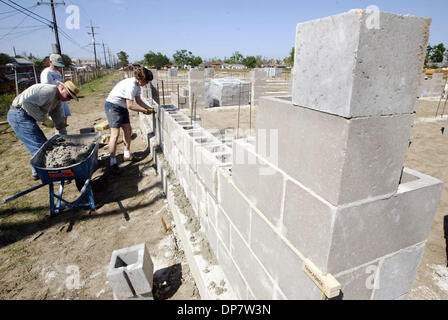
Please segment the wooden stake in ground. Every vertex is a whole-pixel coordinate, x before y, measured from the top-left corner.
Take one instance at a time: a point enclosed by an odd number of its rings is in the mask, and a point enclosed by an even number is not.
[[[439,100],[438,106],[437,108],[435,117],[437,117],[438,112],[440,104],[443,98],[443,93],[442,93]],[[446,79],[445,82],[445,83],[443,87],[444,89],[442,90],[445,90],[447,84],[448,78],[448,74]],[[442,113],[441,116],[442,117],[445,111],[445,109],[444,108]]]

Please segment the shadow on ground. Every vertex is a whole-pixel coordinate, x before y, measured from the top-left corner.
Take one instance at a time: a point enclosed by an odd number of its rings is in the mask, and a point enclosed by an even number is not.
[[[161,183],[156,181],[149,184],[144,189],[138,190],[138,183],[142,179],[137,161],[147,158],[148,153],[146,150],[137,154],[138,159],[120,168],[120,176],[115,176],[105,170],[92,180],[92,188],[94,196],[96,209],[100,208],[106,204],[111,203],[118,203],[118,208],[104,212],[100,214],[93,212],[92,214],[89,209],[75,208],[66,210],[51,217],[49,214],[42,219],[37,221],[22,221],[0,224],[0,248],[1,248],[34,234],[38,233],[36,237],[40,237],[45,230],[59,224],[63,225],[59,232],[70,232],[77,223],[84,220],[102,218],[115,215],[123,215],[126,221],[130,220],[132,215],[131,212],[147,207],[165,197],[163,194],[158,194],[150,199],[145,199],[137,204],[125,207],[122,202],[127,199],[132,198],[148,191],[161,187]],[[47,209],[49,213],[49,207],[39,206],[39,207],[20,209],[17,210],[5,209],[0,210],[0,215],[4,216],[22,213],[26,212],[31,213],[37,210]]]
[[[155,300],[164,300],[168,299],[174,295],[182,284],[182,267],[180,263],[159,270],[154,273],[153,284],[153,295]]]

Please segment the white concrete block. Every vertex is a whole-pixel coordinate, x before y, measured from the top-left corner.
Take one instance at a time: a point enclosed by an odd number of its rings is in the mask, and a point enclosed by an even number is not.
[[[112,288],[115,295],[120,298],[130,298],[139,295],[151,293],[153,284],[153,263],[146,247],[144,243],[130,247],[113,251],[110,263],[108,268],[107,277],[109,284]]]
[[[250,227],[250,217],[251,213],[250,204],[246,200],[241,192],[236,188],[231,179],[228,171],[222,168],[218,168],[218,203],[241,234],[246,241],[249,241]]]
[[[244,240],[232,227],[231,232],[231,248],[230,252],[235,262],[239,267],[243,276],[246,280],[249,287],[256,297],[258,299],[268,300],[272,299],[274,288],[274,284],[272,280],[265,271],[253,252]]]
[[[233,152],[232,175],[235,184],[246,196],[252,203],[258,209],[275,225],[281,224],[281,206],[283,202],[283,195],[284,175],[277,170],[250,150],[252,146],[243,139],[233,141]]]
[[[344,204],[381,195],[394,193],[397,189],[405,156],[408,149],[411,126],[413,119],[412,115],[385,116],[349,119],[305,108],[295,106],[285,97],[262,97],[260,101],[260,107],[257,113],[257,152],[275,164],[286,173],[335,205]]]
[[[390,13],[356,9],[342,14],[298,24],[296,32],[295,59],[294,65],[296,69],[293,82],[293,104],[334,114],[348,118],[365,116],[413,113],[414,102],[418,94],[418,84],[425,57],[431,19]],[[400,58],[393,54],[400,51]]]
[[[230,284],[238,299],[246,299],[247,289],[247,285],[243,277],[237,268],[232,260],[229,252],[224,246],[221,240],[218,244],[217,257],[221,267],[222,267]]]
[[[315,300],[321,298],[321,293],[313,282],[302,270],[302,261],[298,255],[282,240],[278,233],[270,226],[266,222],[258,213],[252,213],[251,240],[251,248],[271,276],[277,283],[288,299],[297,300]]]
[[[424,242],[412,247],[401,250],[395,254],[383,260],[380,266],[378,288],[374,290],[373,299],[376,300],[388,300],[397,299],[409,293],[412,289],[425,248],[425,242]]]
[[[426,241],[438,206],[443,186],[441,181],[413,170],[405,168],[406,173],[417,178],[413,180],[409,179],[400,185],[396,194],[390,198],[374,200],[351,206],[339,208],[333,226],[333,234],[328,263],[328,272],[337,273],[363,264],[399,250]]]
[[[222,241],[223,245],[229,250],[230,250],[230,222],[224,211],[221,209],[218,210],[217,221],[217,231],[219,236]]]

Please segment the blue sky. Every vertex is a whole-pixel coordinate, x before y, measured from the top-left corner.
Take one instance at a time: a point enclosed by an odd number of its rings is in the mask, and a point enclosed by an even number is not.
[[[448,0],[383,0],[379,1],[349,0],[277,0],[273,1],[231,0],[224,1],[182,0],[65,0],[65,6],[57,6],[56,14],[59,27],[74,40],[76,44],[60,35],[62,52],[76,58],[93,58],[93,46],[87,46],[91,41],[91,36],[87,34],[91,19],[94,26],[98,26],[96,41],[108,45],[114,53],[123,50],[129,54],[131,62],[142,59],[144,54],[151,50],[165,54],[170,58],[176,50],[186,49],[206,59],[216,57],[229,57],[236,49],[245,55],[259,55],[280,59],[287,56],[295,41],[295,30],[297,23],[345,12],[354,8],[366,8],[371,5],[379,7],[382,11],[428,17],[432,17],[430,44],[436,44],[442,42],[448,47],[448,20],[446,16],[448,9]],[[13,55],[13,45],[18,53],[27,52],[42,57],[49,54],[54,40],[54,34],[51,29],[31,18],[19,13],[14,15],[13,9],[0,2],[0,51]],[[80,7],[80,29],[70,30],[66,28],[65,21],[69,16],[65,11],[70,4]],[[50,6],[45,5],[35,6],[38,0],[12,0],[17,3],[46,18],[51,20]],[[99,57],[103,59],[102,46],[96,50]]]

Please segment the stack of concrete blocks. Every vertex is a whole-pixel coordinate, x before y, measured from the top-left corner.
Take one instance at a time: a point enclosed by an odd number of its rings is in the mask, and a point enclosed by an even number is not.
[[[194,70],[196,69],[191,69],[188,74],[188,83],[189,101],[188,105],[189,105],[190,110],[194,108],[197,110],[204,109],[206,105],[205,96],[205,88],[204,71]]]
[[[402,166],[408,147],[420,74],[423,65],[430,24],[430,19],[384,13],[379,15],[381,25],[375,29],[369,22],[369,11],[353,10],[347,13],[301,24],[297,26],[295,72],[291,97],[262,97],[257,117],[257,139],[225,141],[217,134],[187,125],[189,118],[173,107],[161,109],[158,125],[163,129],[164,154],[188,197],[215,254],[237,296],[241,299],[322,299],[322,291],[302,270],[304,261],[310,261],[325,276],[333,275],[341,286],[341,298],[346,299],[405,299],[413,284],[442,190],[441,181]],[[397,63],[393,52],[402,52],[404,57]]]
[[[113,291],[115,301],[116,300],[153,300],[153,294],[152,290],[153,286],[153,262],[144,243],[130,247],[113,251],[107,273],[107,280]]]
[[[224,106],[247,105],[250,100],[250,84],[249,82],[234,78],[223,78],[219,79],[212,79],[210,83],[210,88],[209,90],[211,99],[213,99],[213,106]]]
[[[439,97],[442,95],[444,87],[443,73],[434,73],[431,79],[427,78],[427,76],[423,74],[421,81],[421,85],[420,96],[423,97]]]
[[[213,68],[205,68],[204,70],[206,78],[207,77],[213,77],[214,75],[215,69]]]
[[[176,68],[172,68],[168,69],[168,76],[171,77],[177,77],[177,75],[178,73]]]
[[[369,12],[362,10],[353,10],[343,14],[297,25],[295,68],[292,97],[262,97],[257,117],[257,141],[255,145],[235,140],[233,154],[232,179],[235,186],[257,209],[239,213],[251,222],[249,237],[240,239],[251,251],[252,261],[258,259],[277,287],[288,298],[320,299],[320,293],[300,269],[304,259],[309,259],[324,274],[331,274],[340,282],[342,299],[405,299],[412,288],[442,191],[442,182],[427,175],[402,167],[408,147],[420,74],[423,65],[429,30],[430,19],[380,12],[380,27],[372,28],[368,22]],[[393,52],[402,52],[406,58],[397,63]],[[247,235],[247,227],[239,223],[241,236]],[[237,265],[245,262],[236,260]],[[245,260],[251,260],[246,253]]]
[[[266,89],[266,81],[267,77],[266,73],[260,70],[254,69],[256,70],[251,71],[250,75],[251,83],[251,105],[254,106],[258,106],[259,104],[259,98],[264,95],[265,95]]]

